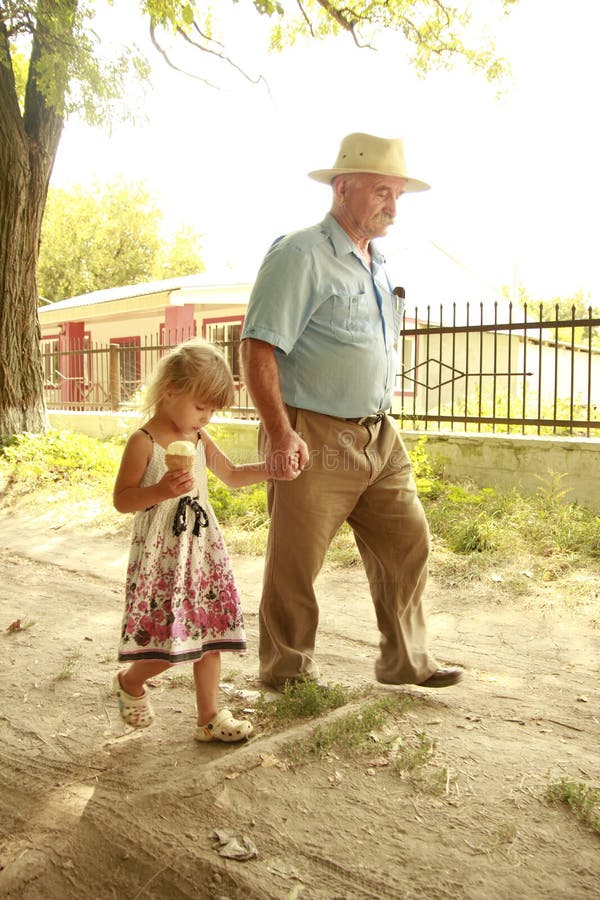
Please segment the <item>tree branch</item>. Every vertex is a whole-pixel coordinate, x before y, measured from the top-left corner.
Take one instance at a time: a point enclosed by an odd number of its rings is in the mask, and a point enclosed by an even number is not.
[[[213,56],[227,63],[240,73],[241,75],[253,84],[258,84],[264,80],[263,76],[258,76],[258,78],[253,78],[231,59],[221,51],[214,50],[207,46],[199,44],[195,41],[179,26],[176,31],[185,41],[201,51]],[[203,34],[195,22],[194,27],[203,39],[207,41],[212,41],[212,39]],[[218,42],[213,41],[213,43],[219,43],[220,47],[224,46]]]
[[[149,28],[151,40],[156,50],[163,58],[169,67],[181,73],[200,81],[208,86],[215,89],[218,87],[207,79],[197,75],[182,68],[173,63],[166,52],[159,43],[156,35],[154,22],[151,19]]]

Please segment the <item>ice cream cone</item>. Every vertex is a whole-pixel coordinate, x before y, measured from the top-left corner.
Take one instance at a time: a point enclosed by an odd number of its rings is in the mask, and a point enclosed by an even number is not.
[[[196,454],[196,449],[191,441],[174,441],[169,444],[166,449],[165,460],[167,468],[171,471],[180,470],[186,470],[192,472]]]

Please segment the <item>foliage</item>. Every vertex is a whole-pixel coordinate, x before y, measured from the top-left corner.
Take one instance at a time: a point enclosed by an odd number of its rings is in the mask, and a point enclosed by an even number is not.
[[[0,460],[6,464],[9,478],[31,491],[51,484],[100,483],[104,485],[108,479],[114,479],[122,449],[113,442],[102,442],[88,436],[67,431],[50,430],[45,434],[24,433],[13,437],[8,443],[0,447]]]
[[[160,233],[162,214],[144,183],[129,183],[118,179],[105,185],[94,184],[90,190],[78,186],[71,189],[50,189],[43,223],[38,275],[38,284],[41,297],[54,301],[101,289],[142,282],[160,278],[202,271],[204,267],[200,255],[199,236],[191,229],[182,229],[165,246]]]
[[[195,274],[204,271],[205,267],[202,261],[201,235],[193,227],[184,225],[180,227],[168,241],[164,244],[158,258],[155,262],[152,276],[157,279]]]
[[[383,726],[389,718],[395,715],[401,716],[412,703],[412,698],[405,695],[392,694],[370,701],[358,711],[350,713],[325,725],[317,725],[312,739],[304,741],[299,748],[289,748],[296,757],[300,750],[318,757],[322,757],[333,749],[346,753],[359,748],[370,741],[372,733]]]
[[[268,521],[266,490],[264,484],[253,485],[232,491],[213,475],[209,471],[208,476],[209,491],[212,505],[218,520],[244,528],[252,530],[260,527]]]
[[[518,289],[518,303],[528,315],[529,320],[540,321],[583,320],[596,319],[600,318],[600,307],[590,305],[590,295],[585,295],[582,289],[569,297],[563,297],[557,296],[548,300],[536,300],[530,297],[523,286],[519,284]],[[600,326],[580,326],[573,328],[567,325],[552,332],[559,341],[578,346],[587,347],[590,342],[592,347],[600,349]],[[510,289],[504,287],[503,294],[506,299],[510,299]]]
[[[542,481],[535,496],[523,497],[517,491],[499,492],[492,489],[475,489],[466,485],[454,485],[445,483],[435,499],[424,504],[432,532],[454,553],[493,552],[515,554],[520,546],[545,557],[555,554],[571,554],[573,561],[587,558],[600,559],[600,518],[587,508],[567,501],[559,479],[555,476],[548,482]]]
[[[504,418],[545,420],[551,422],[555,420],[572,421],[580,420],[596,422],[600,422],[600,411],[592,405],[589,409],[581,396],[576,396],[572,399],[558,396],[555,400],[544,399],[540,404],[537,390],[520,392],[515,388],[511,393],[510,407],[508,392],[496,386],[495,397],[492,393],[493,387],[491,383],[482,392],[478,384],[469,387],[468,397],[459,404],[443,404],[440,408],[440,414],[475,417],[476,419],[488,417],[497,420]],[[466,432],[535,435],[572,435],[578,433],[578,426],[558,425],[537,425],[507,424],[475,421],[466,423],[464,427]],[[580,427],[581,432],[586,436],[584,425]],[[414,421],[414,428],[420,428],[419,423]]]
[[[281,695],[274,699],[265,697],[262,693],[255,705],[255,711],[263,726],[268,723],[281,725],[296,720],[320,716],[332,710],[345,705],[353,698],[353,694],[340,684],[328,685],[321,685],[314,681],[307,680],[293,683],[287,682]]]
[[[99,125],[118,118],[129,118],[131,114],[123,100],[133,77],[148,80],[150,66],[134,44],[117,47],[110,56],[93,25],[94,7],[86,0],[48,0],[35,6],[27,0],[14,0],[0,8],[0,25],[5,31],[6,41],[0,40],[0,64],[12,69],[14,56],[18,59],[18,76],[16,82],[16,97],[27,107],[40,99],[60,117],[65,118],[78,111],[91,125]],[[27,84],[24,89],[22,73],[27,70]],[[23,67],[23,55],[28,61]]]
[[[406,40],[410,59],[417,73],[422,76],[437,68],[448,69],[462,59],[472,68],[483,72],[490,82],[502,78],[509,69],[506,61],[497,57],[491,43],[476,49],[468,42],[472,34],[473,18],[468,4],[449,4],[431,0],[388,0],[384,4],[369,0],[359,0],[351,5],[319,0],[305,0],[296,16],[284,15],[273,29],[270,44],[277,51],[294,44],[299,36],[317,38],[348,32],[358,46],[370,46],[377,33],[383,29],[399,31]],[[506,13],[517,0],[503,0],[502,5]]]
[[[562,777],[558,782],[550,782],[546,790],[546,799],[551,803],[564,803],[570,808],[578,820],[593,830],[600,834],[600,793],[597,789],[591,788],[580,782],[574,782]]]

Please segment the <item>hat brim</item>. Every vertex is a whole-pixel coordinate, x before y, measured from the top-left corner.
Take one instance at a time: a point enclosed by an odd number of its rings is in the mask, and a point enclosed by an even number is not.
[[[373,174],[390,177],[396,177],[403,178],[406,183],[404,189],[405,192],[417,192],[430,189],[430,185],[422,181],[403,175],[394,174],[387,171],[379,171],[374,169],[364,170],[340,168],[336,169],[330,169],[316,170],[308,173],[309,177],[321,183],[330,184],[336,176],[344,174]]]

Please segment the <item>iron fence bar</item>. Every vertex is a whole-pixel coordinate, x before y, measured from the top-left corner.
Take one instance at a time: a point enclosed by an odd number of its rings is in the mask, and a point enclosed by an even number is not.
[[[428,329],[431,324],[430,315],[430,308],[428,305],[427,310],[427,324],[428,328],[426,335],[426,384],[429,385],[430,361],[430,342],[432,331]],[[425,412],[427,413],[429,406],[429,391],[427,387],[425,389]]]
[[[452,320],[454,328],[452,335],[452,353],[451,357],[452,363],[452,371],[456,370],[455,362],[456,364],[456,338],[457,336],[455,328],[456,324],[456,303],[453,303],[453,315]],[[454,417],[455,410],[455,383],[452,379],[451,386],[451,412]],[[454,420],[451,426],[451,430],[454,430]]]
[[[537,408],[538,418],[541,418],[542,392],[541,388],[543,383],[542,379],[543,357],[543,346],[542,341],[538,341],[538,365],[539,367],[537,399]],[[541,434],[540,429],[538,426],[538,434]],[[540,305],[540,311],[541,309],[541,303]]]
[[[497,301],[494,304],[494,321],[496,325],[493,332],[493,368],[495,373],[497,367],[498,361],[497,357],[498,353],[498,341],[497,318]],[[493,397],[492,408],[494,419],[496,415],[497,391],[497,378],[496,374],[493,378]],[[495,421],[492,427],[492,431],[495,432]],[[480,332],[480,342],[482,338],[482,334]]]
[[[468,422],[467,418],[468,412],[468,372],[469,350],[469,337],[471,333],[469,329],[470,315],[470,307],[467,305],[466,314],[466,323],[467,329],[465,335],[465,368],[466,366],[465,382],[464,411],[463,425],[466,432]]]
[[[526,386],[527,382],[525,376],[523,379],[523,385],[521,395],[521,413],[524,420],[526,413],[526,403],[527,391]],[[523,369],[526,370],[527,366],[527,348],[528,343],[526,340],[523,344]],[[525,323],[527,320],[527,309],[525,305],[524,313]],[[521,432],[523,435],[525,427],[522,423]]]
[[[508,357],[507,361],[509,374],[507,380],[507,415],[510,419],[511,411],[511,404],[510,375],[512,367],[512,341],[508,341]],[[512,323],[513,302],[509,303],[509,321]]]
[[[483,337],[480,333],[479,338],[479,386],[478,409],[478,414],[480,417],[482,413],[483,393],[483,341]],[[480,303],[480,323],[483,323],[483,303]]]
[[[554,420],[557,416],[558,402],[558,368],[559,364],[558,351],[558,346],[556,342],[558,335],[558,329],[557,326],[554,330],[554,338],[555,336],[554,345],[554,395],[553,410]],[[556,313],[558,318],[558,305],[556,305]]]
[[[438,337],[438,347],[440,371],[440,376],[441,376],[441,370],[443,355],[443,347],[442,342],[444,337],[440,334]],[[439,409],[442,402],[442,389],[441,378],[442,377],[438,377],[437,398],[437,403]],[[443,307],[441,303],[439,312],[440,318],[440,324],[443,320]]]
[[[575,355],[574,351],[575,345],[575,327],[572,323],[571,328],[571,344],[570,367],[571,384],[570,393],[570,418],[573,418],[574,412],[575,373]],[[573,305],[572,310],[573,318],[575,314],[575,308]]]
[[[591,399],[592,377],[592,329],[590,326],[587,331],[588,345],[588,354],[587,377],[587,396],[588,400],[587,405],[588,420],[591,418]],[[591,307],[588,310],[588,318],[591,318]],[[589,428],[587,436],[589,437]]]

